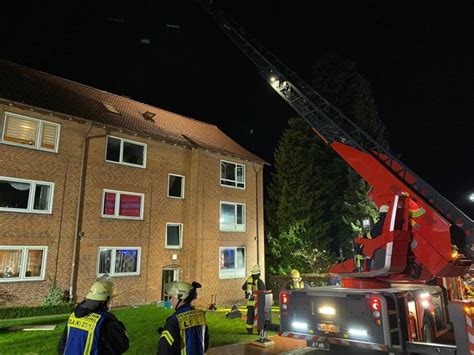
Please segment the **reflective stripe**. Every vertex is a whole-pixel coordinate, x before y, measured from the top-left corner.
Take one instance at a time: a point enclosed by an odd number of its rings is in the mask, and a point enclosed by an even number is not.
[[[77,318],[73,312],[69,318],[67,326],[68,330],[68,335],[70,328],[74,328],[82,330],[87,332],[87,337],[83,354],[85,355],[89,355],[92,349],[94,338],[94,332],[97,325],[102,315],[96,313],[92,313],[84,317]]]
[[[167,342],[168,342],[170,346],[172,346],[174,342],[174,339],[169,331],[165,330],[164,332],[163,330],[161,337],[164,337]]]
[[[247,306],[255,306],[255,301],[248,300],[247,302]]]
[[[248,328],[249,329],[254,327],[254,325],[252,324],[246,324],[246,328]]]

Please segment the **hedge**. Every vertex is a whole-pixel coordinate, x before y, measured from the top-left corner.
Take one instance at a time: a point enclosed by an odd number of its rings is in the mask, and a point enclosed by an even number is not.
[[[20,307],[16,307],[0,308],[0,319],[9,319],[30,317],[47,315],[62,314],[66,314],[71,313],[74,307],[74,304],[68,304],[64,304],[52,306],[48,306],[26,307],[24,306]]]

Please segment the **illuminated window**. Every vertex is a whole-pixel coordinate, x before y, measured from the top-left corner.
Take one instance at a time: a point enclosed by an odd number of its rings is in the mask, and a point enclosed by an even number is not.
[[[38,181],[19,179],[8,177],[0,177],[0,211],[39,213],[51,213],[53,197],[54,183]]]
[[[47,247],[29,246],[0,246],[0,282],[25,281],[44,280],[46,261]]]
[[[243,189],[245,188],[245,165],[230,162],[221,160],[221,172],[220,177],[221,185],[231,187],[235,187]]]
[[[245,248],[241,247],[221,247],[219,251],[219,279],[234,278],[240,278],[245,277]]]
[[[8,144],[46,151],[57,152],[59,140],[60,125],[56,123],[50,122],[12,113],[5,112],[3,120],[2,142]]]
[[[102,217],[124,219],[136,219],[143,220],[143,214],[144,194],[111,190],[105,190],[104,188],[103,192],[102,213]]]
[[[139,167],[146,167],[146,151],[147,145],[145,144],[117,137],[107,136],[106,161],[116,163],[132,166]]]
[[[245,232],[245,205],[243,204],[227,202],[220,202],[220,231],[226,231]]]
[[[108,247],[100,247],[98,253],[98,261],[97,272],[99,276],[106,273],[112,276],[131,276],[140,274],[140,266],[141,248],[137,247],[124,248]]]

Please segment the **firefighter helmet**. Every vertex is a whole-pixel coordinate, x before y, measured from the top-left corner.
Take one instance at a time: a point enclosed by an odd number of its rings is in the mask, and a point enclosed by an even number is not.
[[[186,299],[189,295],[190,292],[193,287],[190,283],[185,282],[181,281],[174,281],[169,284],[165,292],[167,296],[174,297],[180,299]]]
[[[389,209],[389,206],[387,205],[381,205],[379,208],[379,213],[387,213]]]
[[[292,279],[301,279],[300,274],[300,272],[298,270],[294,269],[292,271],[291,269],[290,275]]]
[[[101,277],[94,282],[91,287],[89,292],[86,296],[86,299],[98,301],[106,301],[110,298],[116,296],[115,291],[115,284],[112,278],[106,274]]]
[[[260,274],[261,272],[260,266],[257,263],[251,270],[251,274],[254,275]]]

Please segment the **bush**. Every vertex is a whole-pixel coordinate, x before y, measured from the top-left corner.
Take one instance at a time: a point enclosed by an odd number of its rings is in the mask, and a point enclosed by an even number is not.
[[[43,306],[54,306],[64,304],[66,300],[65,297],[65,292],[57,286],[57,285],[56,281],[54,281],[48,276],[50,283],[46,296],[43,298],[42,303]]]
[[[21,318],[37,316],[59,314],[66,314],[71,313],[74,307],[74,304],[60,304],[62,305],[49,306],[27,307],[24,306],[18,307],[0,308],[0,319],[6,319]]]

